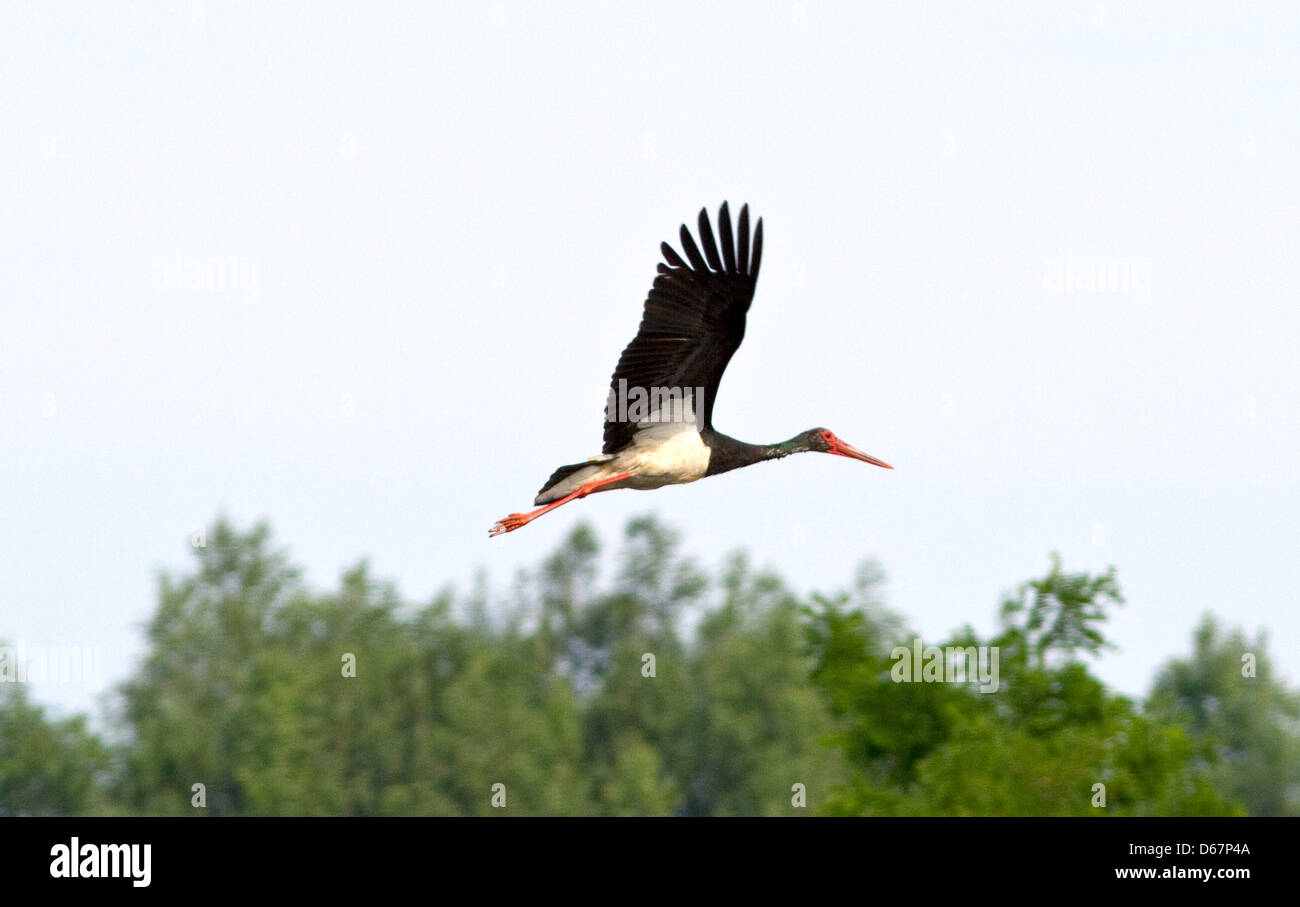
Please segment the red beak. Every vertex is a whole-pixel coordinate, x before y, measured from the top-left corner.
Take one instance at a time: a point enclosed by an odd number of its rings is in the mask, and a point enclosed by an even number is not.
[[[831,443],[830,453],[851,458],[884,468],[893,469],[891,465],[879,459],[873,457],[836,438]]]

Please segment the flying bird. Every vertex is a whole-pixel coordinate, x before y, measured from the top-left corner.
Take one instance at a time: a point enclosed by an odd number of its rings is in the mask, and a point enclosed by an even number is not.
[[[719,433],[713,426],[713,404],[724,371],[743,339],[747,314],[753,297],[762,254],[763,224],[759,218],[751,239],[748,206],[742,206],[734,236],[727,202],[722,203],[718,218],[721,244],[715,238],[706,209],[700,211],[697,225],[702,252],[684,223],[679,237],[685,259],[666,242],[660,245],[664,259],[645,302],[639,331],[623,352],[614,371],[606,407],[602,453],[586,461],[557,468],[535,498],[536,511],[509,514],[490,529],[490,537],[510,532],[571,501],[594,493],[622,488],[649,489],[684,483],[799,452],[816,451],[847,457],[885,468],[892,466],[847,444],[826,428],[813,428],[777,444],[748,444]]]

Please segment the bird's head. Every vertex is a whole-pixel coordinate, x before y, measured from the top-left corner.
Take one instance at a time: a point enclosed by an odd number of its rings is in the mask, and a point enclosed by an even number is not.
[[[833,432],[825,428],[813,428],[804,433],[804,437],[808,450],[833,454],[847,457],[885,468],[892,469],[890,465],[861,451],[838,438]]]

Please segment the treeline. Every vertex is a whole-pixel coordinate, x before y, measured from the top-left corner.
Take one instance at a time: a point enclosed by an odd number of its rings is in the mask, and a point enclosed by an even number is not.
[[[601,578],[599,544],[589,528],[579,526],[535,571],[520,574],[506,598],[446,593],[415,607],[361,565],[345,574],[337,592],[312,592],[263,525],[246,532],[218,522],[186,575],[162,577],[142,667],[114,696],[104,740],[81,718],[51,721],[18,684],[0,684],[0,815],[163,814],[190,815],[1293,815],[1300,812],[1300,697],[1275,678],[1263,638],[1248,640],[1205,619],[1187,656],[1162,669],[1143,703],[1110,692],[1090,671],[1093,658],[1106,647],[1105,621],[1123,599],[1115,575],[1067,574],[1054,558],[1046,576],[1025,584],[1001,604],[999,633],[983,639],[968,627],[931,644],[971,653],[968,673],[936,682],[934,672],[951,673],[925,653],[909,677],[916,636],[879,599],[879,571],[864,564],[846,592],[806,597],[737,554],[714,577],[680,553],[674,533],[647,517],[628,524],[613,576]],[[976,665],[996,669],[996,691],[977,677]]]

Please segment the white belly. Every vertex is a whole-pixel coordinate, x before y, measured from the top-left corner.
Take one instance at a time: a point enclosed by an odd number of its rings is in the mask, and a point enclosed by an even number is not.
[[[538,497],[537,504],[552,501],[578,490],[585,485],[625,473],[631,473],[629,478],[597,488],[598,492],[620,488],[653,489],[668,485],[692,482],[706,476],[712,451],[703,441],[698,431],[690,398],[678,402],[665,418],[657,411],[647,420],[639,422],[631,444],[618,454],[590,458],[591,466],[576,471]]]
[[[693,425],[667,423],[638,431],[629,447],[618,454],[608,468],[614,473],[631,472],[633,476],[618,485],[639,489],[653,489],[666,485],[693,482],[703,477],[707,472],[711,452]]]

